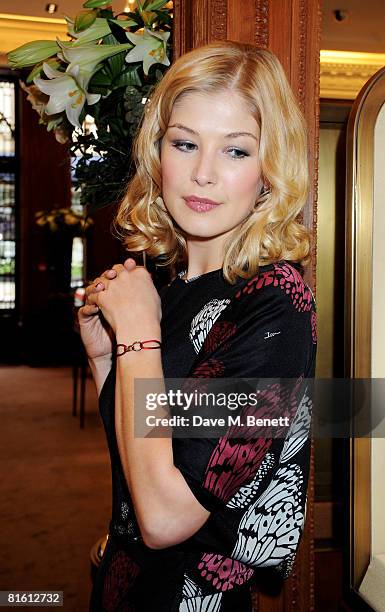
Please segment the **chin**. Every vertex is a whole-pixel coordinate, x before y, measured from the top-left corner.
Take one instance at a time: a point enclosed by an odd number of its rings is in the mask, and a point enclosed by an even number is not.
[[[195,238],[208,239],[218,235],[218,232],[212,229],[208,228],[195,227],[184,224],[179,226],[183,231],[186,237]]]
[[[183,228],[182,228],[186,236],[192,239],[199,239],[206,240],[218,237],[232,231],[233,227],[227,228],[229,227],[220,228],[212,226],[213,227],[204,226],[206,227],[193,227],[191,224],[188,228],[186,224]]]

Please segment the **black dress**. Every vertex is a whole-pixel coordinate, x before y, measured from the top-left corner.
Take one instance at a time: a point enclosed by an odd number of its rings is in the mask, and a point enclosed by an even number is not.
[[[199,502],[211,513],[204,525],[185,542],[163,549],[150,549],[143,543],[122,468],[116,441],[114,422],[115,367],[110,371],[100,395],[100,410],[106,432],[112,467],[113,503],[108,542],[92,588],[90,612],[196,612],[248,612],[252,610],[250,588],[268,570],[278,582],[290,574],[304,523],[310,452],[309,428],[311,401],[303,380],[314,377],[316,350],[316,309],[312,292],[304,282],[299,265],[281,261],[260,268],[258,275],[249,280],[239,279],[235,285],[228,283],[220,270],[207,273],[188,283],[177,277],[161,291],[162,309],[162,362],[164,378],[290,378],[299,382],[285,408],[273,385],[258,408],[258,414],[275,417],[290,412],[290,429],[285,437],[238,438],[227,433],[216,438],[173,438],[174,462]]]

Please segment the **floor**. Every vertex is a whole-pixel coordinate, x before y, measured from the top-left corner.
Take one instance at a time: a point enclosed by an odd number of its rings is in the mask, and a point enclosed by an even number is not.
[[[107,531],[111,502],[111,485],[109,461],[102,423],[98,414],[96,393],[91,379],[87,381],[86,412],[85,430],[79,429],[79,419],[72,416],[72,377],[70,368],[34,368],[20,367],[0,367],[0,402],[1,434],[0,457],[1,468],[0,537],[0,590],[62,590],[64,597],[63,609],[67,612],[87,612],[91,585],[90,572],[90,549]]]

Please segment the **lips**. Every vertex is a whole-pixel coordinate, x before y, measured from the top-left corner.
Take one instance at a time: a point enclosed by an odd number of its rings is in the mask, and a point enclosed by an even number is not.
[[[206,212],[214,208],[220,204],[219,202],[216,202],[207,198],[202,198],[192,195],[191,196],[183,197],[188,207],[198,212]]]

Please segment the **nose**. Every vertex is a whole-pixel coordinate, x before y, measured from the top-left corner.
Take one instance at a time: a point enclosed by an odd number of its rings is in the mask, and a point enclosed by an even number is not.
[[[207,151],[200,150],[197,155],[194,159],[194,164],[192,170],[192,180],[201,186],[208,184],[212,184],[216,183],[217,179],[217,173],[215,161],[214,157],[214,153]]]

